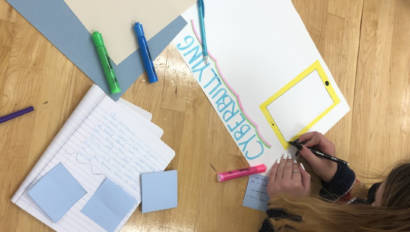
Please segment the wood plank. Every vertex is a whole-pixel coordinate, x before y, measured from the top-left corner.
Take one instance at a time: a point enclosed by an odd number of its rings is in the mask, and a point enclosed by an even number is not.
[[[355,80],[356,74],[356,67],[359,45],[361,16],[363,1],[351,0],[347,1],[329,0],[313,1],[297,0],[293,0],[295,6],[302,18],[312,38],[332,73],[336,82],[344,95],[349,105],[353,106]],[[350,150],[350,136],[352,120],[351,111],[333,128],[327,133],[327,137],[331,140],[335,142],[338,156],[346,158]]]
[[[401,159],[408,159],[410,152],[409,142],[410,137],[409,116],[410,91],[409,58],[410,50],[409,35],[410,29],[410,5],[408,1],[400,0],[389,1],[389,0],[382,1],[366,0],[364,3],[357,76],[356,80],[351,143],[351,148],[349,159],[357,170],[364,176],[374,176],[383,171],[387,171]]]

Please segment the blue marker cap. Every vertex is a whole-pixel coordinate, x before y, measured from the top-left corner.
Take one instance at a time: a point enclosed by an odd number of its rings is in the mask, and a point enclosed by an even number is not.
[[[149,82],[152,83],[157,82],[158,80],[157,76],[153,63],[149,50],[147,42],[145,37],[144,32],[142,25],[142,24],[138,22],[134,24],[134,31],[137,37],[139,45],[139,49],[141,57],[143,61],[144,67],[146,71],[148,78]]]
[[[142,24],[138,22],[137,21],[134,25],[134,30],[137,36],[137,37],[141,36],[145,37],[145,35]]]

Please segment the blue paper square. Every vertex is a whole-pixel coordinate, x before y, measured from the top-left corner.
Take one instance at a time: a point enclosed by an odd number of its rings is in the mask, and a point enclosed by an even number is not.
[[[267,189],[268,177],[260,175],[250,175],[247,188],[243,202],[243,206],[250,208],[251,208],[262,211],[266,211],[268,207],[268,205],[269,197],[267,193]]]
[[[81,211],[83,213],[103,228],[108,231],[114,231],[127,214],[136,206],[137,200],[132,196],[126,192],[118,185],[114,183],[110,180],[107,177]]]
[[[141,178],[142,202],[142,212],[144,213],[177,207],[177,194],[178,190],[177,179],[177,173],[176,169],[171,171],[148,173],[142,174]]]
[[[32,199],[53,222],[57,222],[59,220],[70,210],[72,206],[86,194],[86,191],[61,163],[59,163],[39,180],[28,192],[28,194]]]

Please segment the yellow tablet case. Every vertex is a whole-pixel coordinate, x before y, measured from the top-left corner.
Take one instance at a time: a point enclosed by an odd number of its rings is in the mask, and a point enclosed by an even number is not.
[[[314,71],[317,71],[328,93],[333,101],[333,104],[320,114],[312,121],[301,130],[291,139],[292,141],[298,138],[302,134],[306,132],[315,124],[319,121],[327,114],[338,104],[340,103],[340,99],[336,94],[332,86],[328,80],[328,78],[321,65],[318,60],[292,80],[272,96],[265,101],[265,102],[261,104],[260,108],[265,117],[284,148],[287,149],[289,145],[288,141],[284,137],[281,131],[277,125],[274,119],[268,110],[267,107],[271,104],[277,99],[297,84]]]

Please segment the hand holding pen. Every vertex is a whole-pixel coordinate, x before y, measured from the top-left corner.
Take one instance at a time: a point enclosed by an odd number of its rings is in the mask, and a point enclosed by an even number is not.
[[[335,153],[335,145],[330,141],[326,137],[320,133],[316,132],[312,132],[301,135],[298,140],[301,145],[299,150],[299,154],[309,163],[316,175],[318,175],[323,181],[328,182],[332,179],[335,174],[337,170],[337,162],[331,160],[326,158],[321,158],[314,154],[309,148],[315,148],[312,150],[316,150],[327,155],[334,157]],[[340,162],[346,162],[344,161],[340,160]]]

